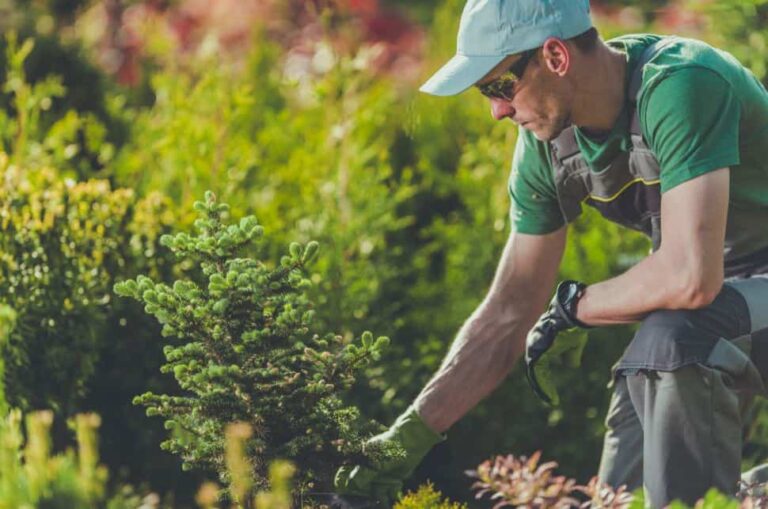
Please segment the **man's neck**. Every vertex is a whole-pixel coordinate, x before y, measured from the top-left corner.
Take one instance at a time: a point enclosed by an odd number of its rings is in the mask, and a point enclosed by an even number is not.
[[[584,131],[598,136],[611,131],[625,106],[626,98],[626,82],[627,64],[626,55],[611,48],[601,42],[592,54],[583,56],[583,60],[579,64],[579,74],[576,80],[576,90],[572,113],[572,121]]]

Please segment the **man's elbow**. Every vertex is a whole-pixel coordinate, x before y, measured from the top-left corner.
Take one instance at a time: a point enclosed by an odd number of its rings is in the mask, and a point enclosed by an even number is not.
[[[710,305],[721,291],[723,283],[723,275],[722,271],[710,271],[710,272],[695,274],[683,279],[678,295],[676,308],[687,309],[699,309]]]

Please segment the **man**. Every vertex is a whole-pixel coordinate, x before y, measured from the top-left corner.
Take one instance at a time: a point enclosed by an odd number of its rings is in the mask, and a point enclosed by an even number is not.
[[[372,439],[372,443],[394,442],[404,446],[406,457],[375,467],[344,467],[336,474],[337,489],[390,501],[417,464],[448,428],[501,383],[520,356],[524,355],[532,385],[539,392],[534,366],[563,329],[642,322],[635,337],[614,369],[614,393],[609,410],[599,478],[612,486],[645,487],[649,504],[661,508],[677,498],[692,504],[711,487],[733,494],[740,476],[742,413],[753,395],[765,392],[759,368],[765,368],[766,347],[759,330],[768,327],[768,275],[768,211],[768,94],[755,77],[728,54],[690,39],[646,35],[624,36],[604,43],[592,28],[587,0],[469,0],[461,17],[457,54],[420,89],[434,95],[454,95],[474,86],[489,98],[493,118],[511,120],[520,127],[510,182],[513,227],[487,297],[462,328],[440,368],[415,401],[387,432]],[[539,318],[555,282],[566,239],[567,224],[578,216],[584,204],[595,208],[608,219],[645,233],[653,240],[653,252],[621,276],[587,285],[572,281],[561,282],[547,311]]]

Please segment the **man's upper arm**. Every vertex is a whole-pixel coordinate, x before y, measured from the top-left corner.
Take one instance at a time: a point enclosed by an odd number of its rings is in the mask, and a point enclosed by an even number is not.
[[[659,253],[667,258],[673,270],[676,269],[687,283],[686,289],[693,292],[693,298],[706,305],[719,291],[723,280],[723,269],[724,243],[729,197],[729,168],[722,168],[687,181],[662,195],[661,209],[662,225],[662,241]]]
[[[726,167],[734,167],[740,163],[739,141],[739,130],[741,115],[741,106],[732,85],[722,76],[713,70],[701,67],[688,67],[676,71],[662,79],[649,90],[641,101],[641,108],[644,130],[650,146],[657,158],[661,167],[661,192],[665,193],[678,185],[709,172]]]
[[[661,210],[662,240],[660,252],[668,261],[671,271],[680,276],[681,291],[691,296],[693,303],[704,304],[720,290],[723,278],[723,254],[729,195],[729,169],[740,164],[739,133],[741,106],[733,87],[724,76],[709,68],[695,66],[678,70],[660,80],[649,92],[643,106],[646,135],[661,167]]]

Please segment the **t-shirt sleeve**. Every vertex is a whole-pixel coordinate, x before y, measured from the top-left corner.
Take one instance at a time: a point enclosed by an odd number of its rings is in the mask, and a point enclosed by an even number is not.
[[[714,170],[739,164],[739,135],[740,105],[731,85],[716,72],[702,67],[689,67],[675,72],[660,79],[659,83],[650,90],[641,111],[645,111],[645,133],[651,148],[658,159],[661,168],[660,181],[662,193],[693,178]]]
[[[565,224],[558,202],[546,145],[536,140],[530,132],[520,128],[515,150],[509,182],[509,191],[512,203],[511,218],[516,231],[528,234],[544,234],[553,232]]]

